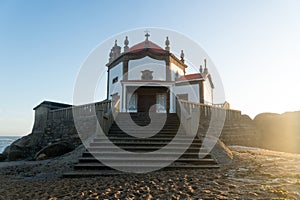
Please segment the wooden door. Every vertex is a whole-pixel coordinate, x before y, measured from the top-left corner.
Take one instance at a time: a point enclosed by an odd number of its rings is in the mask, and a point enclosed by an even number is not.
[[[138,95],[138,112],[149,112],[149,110],[151,106],[156,104],[156,97],[155,95],[151,95],[141,94],[143,95]],[[150,111],[155,112],[155,108],[152,110]]]

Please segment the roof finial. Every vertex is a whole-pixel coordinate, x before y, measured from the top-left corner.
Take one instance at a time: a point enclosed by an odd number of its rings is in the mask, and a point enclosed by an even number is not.
[[[149,48],[149,39],[148,39],[150,36],[149,32],[151,31],[145,30],[145,34],[146,32],[145,37],[146,37],[145,42],[145,48]]]
[[[113,56],[113,50],[112,48],[109,54],[109,63],[112,62],[114,54]]]
[[[170,51],[170,46],[169,48],[170,42],[168,36],[166,38],[165,45],[166,45],[165,49],[166,51]]]
[[[127,35],[124,41],[124,46],[125,44],[124,48],[124,52],[127,52],[129,48],[128,46],[129,42],[128,37]]]
[[[111,55],[112,60],[113,60],[119,56],[120,56],[121,52],[121,47],[117,45],[117,40],[115,40],[115,43],[112,49],[111,48],[111,53],[112,57]]]
[[[201,64],[200,67],[200,73],[203,73],[203,68]]]
[[[148,39],[150,36],[149,32],[151,32],[149,30],[145,30],[146,35],[145,33],[146,41],[148,41]]]
[[[204,72],[202,73],[207,74],[208,74],[207,63],[206,59],[204,59]]]
[[[182,63],[183,61],[184,63],[184,55],[183,50],[181,50],[181,54],[180,55]]]

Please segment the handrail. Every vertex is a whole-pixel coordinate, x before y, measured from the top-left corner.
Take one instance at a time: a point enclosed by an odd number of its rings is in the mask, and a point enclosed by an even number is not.
[[[224,107],[225,104],[226,106],[226,102],[222,104],[214,104],[212,105],[200,103],[188,101],[187,100],[179,99],[179,101],[183,103],[187,103],[195,105],[209,107],[214,108],[218,108],[228,110],[236,111],[240,112],[239,110],[231,109]],[[223,107],[220,106],[223,105]]]
[[[227,108],[210,105],[194,102],[187,101],[185,100],[179,99],[180,102],[183,106],[187,112],[189,112],[196,107],[200,108],[200,112],[201,116],[207,116],[207,117],[211,116],[211,114],[212,110],[217,111],[224,112],[225,110],[226,114],[226,118],[227,120],[231,120],[240,118],[241,114],[241,111]]]

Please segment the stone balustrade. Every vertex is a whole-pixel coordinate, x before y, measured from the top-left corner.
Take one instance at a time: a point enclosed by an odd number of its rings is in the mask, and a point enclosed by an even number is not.
[[[72,120],[72,122],[75,116],[77,119],[82,118],[80,119],[96,116],[100,125],[105,133],[107,133],[111,124],[113,123],[113,119],[111,111],[111,101],[107,100],[103,101],[89,104],[86,104],[78,106],[73,106],[71,107],[52,110],[49,111],[47,119],[48,123],[52,121],[68,121]]]
[[[218,117],[219,116],[223,116],[224,111],[226,115],[226,120],[232,120],[239,119],[241,116],[241,111],[237,110],[229,109],[218,106],[204,104],[186,101],[184,100],[179,100],[181,104],[187,113],[190,113],[197,108],[200,109],[200,117],[209,118],[211,118],[213,112],[214,114],[214,116]],[[177,111],[180,112],[180,108],[178,104],[177,105]]]

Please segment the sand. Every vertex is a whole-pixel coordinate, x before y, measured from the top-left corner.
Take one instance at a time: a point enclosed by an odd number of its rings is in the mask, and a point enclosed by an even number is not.
[[[76,157],[82,153],[83,149],[78,149],[74,152],[57,159],[35,162],[28,162],[0,163],[0,199],[300,199],[300,155],[283,153],[258,149],[252,149],[241,147],[231,147],[234,157],[233,162],[229,165],[223,165],[218,169],[181,170],[163,171],[158,171],[146,174],[133,174],[86,178],[61,178],[62,173],[71,169]]]

